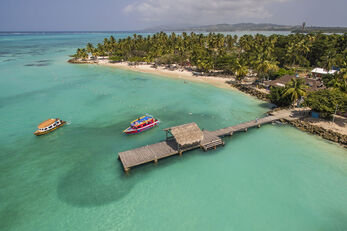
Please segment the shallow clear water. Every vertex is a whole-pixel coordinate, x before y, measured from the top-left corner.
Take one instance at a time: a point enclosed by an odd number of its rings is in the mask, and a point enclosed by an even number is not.
[[[238,230],[347,230],[347,161],[346,150],[335,144],[302,132],[292,127],[268,125],[226,138],[226,146],[207,152],[197,150],[159,161],[158,165],[147,165],[132,169],[130,176],[125,176],[117,159],[117,152],[162,140],[165,135],[162,128],[194,121],[202,128],[213,130],[259,117],[268,110],[268,105],[236,91],[220,89],[211,86],[110,68],[90,65],[74,65],[66,63],[67,55],[88,42],[99,42],[108,34],[52,34],[0,35],[0,230]],[[126,136],[121,133],[131,120],[145,113],[153,114],[162,121],[161,126],[135,136]],[[32,133],[40,122],[51,117],[59,117],[72,123],[46,136],[35,137]],[[128,34],[116,34],[117,38]]]

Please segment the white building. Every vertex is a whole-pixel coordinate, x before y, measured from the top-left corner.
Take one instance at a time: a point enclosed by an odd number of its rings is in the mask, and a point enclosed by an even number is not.
[[[321,68],[314,68],[311,72],[314,77],[320,77],[324,75],[330,74],[334,74],[338,72],[337,70],[332,70],[326,71],[325,69]]]

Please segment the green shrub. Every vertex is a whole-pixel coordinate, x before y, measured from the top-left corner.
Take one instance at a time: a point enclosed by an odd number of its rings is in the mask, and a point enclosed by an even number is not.
[[[131,57],[130,58],[129,56],[128,61],[133,62],[145,62],[145,57],[133,56]]]
[[[269,79],[273,80],[281,77],[285,75],[294,75],[295,73],[295,71],[290,69],[288,70],[284,68],[280,68],[278,71],[270,73],[269,75]]]
[[[347,94],[337,89],[323,89],[325,90],[321,90],[309,93],[305,101],[305,105],[309,107],[313,110],[320,112],[326,115],[325,117],[328,117],[334,114],[337,105],[337,112],[340,112],[345,113],[347,110]]]
[[[284,91],[285,93],[286,88],[278,87],[271,87],[270,89],[270,93],[268,97],[272,103],[280,107],[283,107],[291,105],[291,100],[290,96],[284,97],[283,98]]]
[[[115,62],[119,62],[123,61],[123,57],[121,56],[112,56],[108,59]]]

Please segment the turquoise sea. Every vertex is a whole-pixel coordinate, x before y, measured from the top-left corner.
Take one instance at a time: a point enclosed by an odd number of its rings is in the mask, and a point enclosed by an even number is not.
[[[213,130],[263,116],[270,106],[237,91],[216,88],[212,86],[117,69],[91,65],[75,65],[67,63],[68,55],[88,42],[98,43],[111,34],[99,33],[51,33],[29,34],[0,34],[0,231],[75,230],[87,231],[132,230],[227,230],[243,231],[258,230],[290,231],[347,230],[347,152],[342,147],[289,126],[268,125],[225,139],[226,145],[214,151],[205,152],[197,150],[159,161],[158,165],[150,164],[133,169],[126,177],[117,158],[118,152],[156,142],[166,138],[162,128],[194,121],[202,128]],[[150,113],[162,121],[159,127],[138,135],[128,136],[121,134],[131,120],[146,113]],[[33,135],[37,125],[44,120],[55,116],[71,122],[67,125],[48,135],[39,137]],[[114,34],[118,39],[129,34]]]

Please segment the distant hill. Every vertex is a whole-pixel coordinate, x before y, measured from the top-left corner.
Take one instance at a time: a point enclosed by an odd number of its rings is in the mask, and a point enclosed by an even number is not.
[[[294,26],[288,26],[272,24],[264,24],[244,23],[241,23],[237,24],[223,24],[211,25],[203,26],[192,28],[193,30],[202,31],[214,32],[231,31],[258,31],[262,30],[269,31],[275,31],[279,30],[284,31],[291,31],[293,27]]]
[[[206,32],[217,32],[240,31],[280,31],[303,32],[319,32],[317,31],[332,33],[347,33],[347,27],[307,27],[303,30],[302,26],[296,26],[280,25],[268,23],[258,23],[260,24],[252,23],[239,23],[237,24],[220,24],[212,25],[194,26],[190,25],[184,26],[185,25],[168,26],[162,25],[164,26],[158,26],[145,29],[144,31],[149,32],[156,32],[163,31],[167,32],[180,31],[185,31]]]

